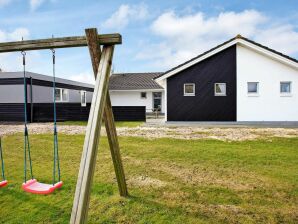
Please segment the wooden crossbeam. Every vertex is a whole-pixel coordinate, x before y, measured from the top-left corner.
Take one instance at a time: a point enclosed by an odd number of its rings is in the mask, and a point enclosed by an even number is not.
[[[40,50],[45,49],[61,48],[80,47],[87,46],[87,43],[86,36],[75,36],[73,37],[54,38],[35,40],[28,40],[24,41],[10,42],[0,43],[0,53],[12,52],[21,51]],[[122,39],[121,35],[116,33],[117,34],[102,34],[97,37],[98,44],[103,45],[113,45],[120,44],[122,43]]]

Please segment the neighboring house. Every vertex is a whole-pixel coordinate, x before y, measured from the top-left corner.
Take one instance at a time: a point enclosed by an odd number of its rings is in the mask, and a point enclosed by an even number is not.
[[[129,106],[133,107],[145,106],[147,114],[151,113],[155,110],[157,110],[163,114],[165,110],[165,100],[164,89],[157,83],[153,79],[163,73],[123,73],[121,74],[113,74],[110,78],[109,87],[112,105],[115,106]]]
[[[298,60],[285,55],[238,35],[234,38],[166,72],[154,79],[165,88],[165,115],[166,121],[298,121]]]
[[[153,108],[159,109],[161,113],[164,111],[164,95],[162,87],[157,84],[153,78],[162,73],[145,73],[141,74],[130,74],[112,75],[110,79],[110,92],[114,116],[115,120],[120,121],[146,121],[146,112],[152,112]],[[94,86],[89,84],[58,78],[56,78],[56,95],[57,121],[67,121],[88,120]],[[26,72],[27,98],[27,116],[29,122],[45,122],[53,120],[53,77],[30,72]],[[24,121],[24,85],[23,72],[0,72],[0,121]]]
[[[59,78],[56,78],[56,93],[55,95],[57,104],[57,120],[61,121],[70,120],[88,120],[89,113],[93,90],[93,85]],[[30,122],[39,121],[53,121],[53,77],[30,72],[26,72],[27,96],[27,117]],[[24,85],[23,72],[0,72],[0,121],[24,121]]]

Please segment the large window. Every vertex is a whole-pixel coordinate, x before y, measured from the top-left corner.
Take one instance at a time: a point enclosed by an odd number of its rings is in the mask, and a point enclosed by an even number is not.
[[[283,95],[290,95],[291,93],[291,82],[280,82],[280,93]]]
[[[226,83],[215,83],[214,88],[215,97],[216,96],[226,96]]]
[[[68,102],[69,100],[69,91],[66,89],[57,88],[55,92],[55,98],[56,102]]]
[[[195,84],[193,83],[188,83],[184,84],[184,96],[195,96]]]
[[[248,82],[247,85],[247,91],[249,95],[257,95],[259,92],[259,83],[257,82]]]
[[[87,97],[86,91],[81,91],[81,105],[82,107],[86,107],[87,102],[86,101],[86,95]]]

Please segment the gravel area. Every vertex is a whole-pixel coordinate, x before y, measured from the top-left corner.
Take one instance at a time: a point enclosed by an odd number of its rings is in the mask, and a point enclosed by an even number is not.
[[[172,127],[162,126],[149,126],[143,125],[135,128],[121,127],[117,128],[118,136],[127,136],[142,137],[150,139],[161,138],[191,139],[216,139],[226,141],[238,141],[258,139],[260,138],[267,139],[274,137],[298,137],[298,128],[260,128],[238,127],[231,128],[211,127],[178,127],[170,126]],[[35,123],[28,126],[30,134],[37,134],[52,133],[53,129],[53,125],[49,123]],[[24,128],[22,124],[0,124],[0,136],[10,135],[23,132]],[[66,125],[60,125],[58,128],[59,133],[74,135],[77,134],[85,134],[86,126]],[[106,135],[104,127],[101,134]]]

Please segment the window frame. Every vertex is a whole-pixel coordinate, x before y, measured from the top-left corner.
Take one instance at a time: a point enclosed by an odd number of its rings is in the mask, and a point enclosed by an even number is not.
[[[58,101],[56,98],[56,94],[54,95],[55,99],[56,102],[59,103],[69,102],[69,90],[68,89],[60,88],[56,88],[56,90],[59,90],[60,94],[60,98]],[[67,99],[65,100],[63,100],[63,93],[62,95],[63,91],[64,89],[67,93]]]
[[[141,92],[140,93],[140,98],[143,99],[147,99],[147,92]],[[142,96],[143,93],[145,94],[145,97]]]
[[[195,96],[195,91],[196,93],[195,89],[196,91],[196,87],[195,83],[184,83],[183,88],[184,97],[185,96]],[[186,88],[185,89],[186,85],[192,85],[193,87],[193,93],[186,93],[186,90],[185,92]]]
[[[280,95],[283,96],[292,96],[292,82],[290,81],[280,81],[280,86],[279,84],[280,90]],[[290,91],[288,92],[281,92],[281,85],[284,84],[287,83],[290,85]]]
[[[259,82],[247,82],[247,92],[248,96],[259,96]],[[249,92],[249,88],[248,87],[250,83],[255,83],[257,86],[257,91],[255,92]]]
[[[227,84],[226,83],[214,83],[214,96],[227,96]],[[225,86],[225,90],[224,93],[217,93],[216,89],[216,85],[220,85],[223,84]]]
[[[81,90],[80,93],[81,107],[86,107],[87,105],[87,91],[83,90]],[[82,97],[84,96],[84,104],[82,100],[83,98]]]

